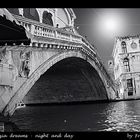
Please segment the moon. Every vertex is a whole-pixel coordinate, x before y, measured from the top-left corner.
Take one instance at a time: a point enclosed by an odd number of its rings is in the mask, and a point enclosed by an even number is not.
[[[104,10],[104,12],[102,12],[98,13],[96,20],[97,20],[96,23],[96,29],[98,33],[104,37],[108,38],[113,37],[120,35],[120,33],[122,33],[123,32],[125,27],[124,28],[125,23],[124,25],[125,22],[122,14],[114,12],[113,10]]]
[[[113,17],[109,17],[109,18],[104,19],[104,30],[111,32],[113,32],[117,31],[117,30],[119,27],[118,21]]]

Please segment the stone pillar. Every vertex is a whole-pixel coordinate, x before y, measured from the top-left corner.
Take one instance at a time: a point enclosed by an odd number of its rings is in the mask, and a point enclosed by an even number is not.
[[[54,27],[57,27],[57,8],[56,9],[55,7],[53,16],[54,20]]]
[[[19,13],[22,17],[23,15],[23,8],[19,8]]]
[[[42,23],[43,15],[43,10],[40,8],[35,9],[38,11],[39,17],[39,22]]]

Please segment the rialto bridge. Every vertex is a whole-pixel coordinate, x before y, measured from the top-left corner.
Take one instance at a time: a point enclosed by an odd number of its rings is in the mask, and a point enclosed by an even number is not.
[[[95,87],[96,93],[96,96],[94,93],[81,100],[110,100],[115,98],[116,94],[114,84],[103,65],[101,60],[94,46],[90,44],[87,40],[76,31],[74,27],[74,21],[76,17],[72,9],[70,8],[59,9],[53,8],[12,8],[14,9],[7,8],[11,14],[10,14],[5,18],[9,18],[15,19],[16,23],[22,25],[24,28],[30,41],[19,40],[14,39],[13,43],[8,40],[1,41],[0,52],[0,112],[6,116],[11,116],[14,112],[16,108],[16,104],[22,100],[37,82],[45,73],[53,68],[57,71],[59,68],[59,76],[63,73],[61,68],[66,69],[72,68],[74,70],[79,70],[84,78],[91,88]],[[82,83],[77,86],[75,79],[69,86],[74,85],[79,89],[83,89]],[[53,85],[49,88],[55,88],[55,84]],[[74,74],[70,75],[74,78]],[[12,33],[10,37],[14,36]],[[99,90],[96,90],[97,86]],[[86,95],[86,89],[84,94]],[[90,90],[93,92],[95,90]]]

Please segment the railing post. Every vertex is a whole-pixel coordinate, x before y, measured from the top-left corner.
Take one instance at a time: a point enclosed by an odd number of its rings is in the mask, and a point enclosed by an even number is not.
[[[33,24],[31,24],[31,26],[30,30],[31,28],[30,33],[33,34],[34,34],[34,30],[35,28]]]
[[[35,27],[32,23],[31,25],[31,34],[34,34],[35,28]]]
[[[70,35],[70,41],[72,41],[72,35]]]

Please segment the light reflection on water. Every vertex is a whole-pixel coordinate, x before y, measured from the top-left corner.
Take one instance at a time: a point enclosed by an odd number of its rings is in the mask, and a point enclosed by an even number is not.
[[[89,104],[67,105],[62,105],[44,106],[40,106],[28,107],[25,109],[17,110],[11,119],[19,128],[23,130],[34,131],[119,131],[140,131],[140,100],[134,100],[132,101],[124,101],[108,103],[99,103]]]
[[[138,101],[123,101],[115,103],[109,104],[108,107],[104,110],[102,115],[105,115],[107,117],[106,120],[102,120],[101,122],[98,123],[102,123],[106,125],[108,127],[102,130],[103,131],[139,131],[140,129],[140,101],[136,100]]]

